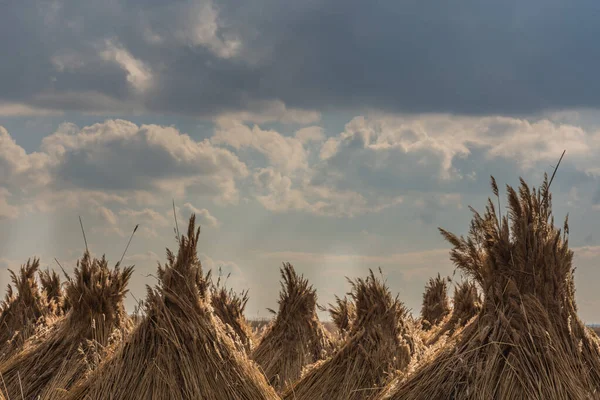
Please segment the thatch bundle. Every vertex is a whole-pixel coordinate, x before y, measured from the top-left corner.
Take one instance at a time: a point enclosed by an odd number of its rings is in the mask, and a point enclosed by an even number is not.
[[[254,345],[254,333],[244,315],[244,311],[249,298],[247,290],[239,294],[230,289],[228,291],[224,286],[220,286],[220,279],[216,285],[211,286],[211,303],[213,307],[215,315],[231,330],[230,335],[234,341],[239,342],[249,355]]]
[[[121,347],[82,383],[72,390],[67,399],[117,399],[121,400],[146,399],[166,400],[171,399],[230,399],[234,400],[277,399],[277,396],[257,367],[243,352],[236,350],[233,341],[226,335],[224,325],[214,316],[209,301],[206,281],[196,251],[199,233],[195,228],[195,215],[191,216],[187,237],[180,237],[177,257],[167,249],[167,264],[158,268],[158,286],[154,289],[148,288],[148,294],[145,304],[145,315]]]
[[[68,314],[54,323],[52,327],[40,337],[33,337],[24,346],[22,351],[0,364],[0,373],[3,378],[3,383],[0,387],[8,398],[43,399],[55,399],[64,396],[64,391],[81,379],[98,361],[105,351],[117,342],[127,329],[129,322],[123,304],[123,300],[127,292],[126,287],[132,273],[133,267],[110,269],[105,258],[94,260],[86,250],[82,259],[78,262],[74,272],[74,278],[67,283],[65,296],[72,306]]]
[[[45,298],[40,291],[35,275],[39,268],[39,259],[35,258],[32,260],[28,260],[26,264],[21,266],[19,272],[10,271],[11,279],[14,286],[8,285],[7,292],[1,305],[0,320],[0,360],[5,359],[19,350],[27,339],[33,335],[40,326],[48,324],[52,313]]]
[[[39,271],[39,278],[43,295],[44,295],[48,306],[54,314],[59,315],[63,314],[68,309],[68,305],[65,301],[61,283],[59,276],[56,272],[47,269],[43,271]]]
[[[298,275],[290,263],[284,263],[280,270],[282,278],[278,312],[274,320],[267,328],[259,344],[253,353],[252,358],[259,364],[268,380],[278,391],[282,391],[288,386],[300,378],[303,368],[325,358],[332,352],[334,347],[330,335],[318,319],[317,312],[317,298],[316,291],[303,276]]]
[[[353,302],[346,297],[342,299],[335,295],[336,304],[334,305],[330,304],[329,311],[331,318],[341,337],[345,337],[351,330],[353,322],[356,316],[356,308]]]
[[[430,278],[425,287],[421,312],[422,326],[424,330],[428,330],[434,327],[443,321],[446,316],[450,313],[451,309],[447,293],[447,285],[448,279],[443,279],[438,272],[438,275],[434,278]]]
[[[369,398],[379,392],[395,372],[404,370],[408,367],[414,354],[422,350],[422,344],[412,329],[412,324],[407,323],[407,310],[397,298],[393,298],[386,284],[376,277],[372,271],[366,279],[358,279],[352,282],[351,296],[356,306],[356,316],[351,328],[350,335],[344,346],[330,358],[316,366],[305,374],[301,380],[287,390],[283,396],[284,399],[312,400],[317,399],[344,400],[361,400]]]
[[[457,285],[454,290],[453,301],[453,308],[449,318],[446,318],[442,325],[436,330],[426,344],[429,345],[436,343],[441,337],[445,336],[450,337],[473,319],[481,310],[482,305],[480,296],[476,284],[469,280],[464,280]]]
[[[483,309],[472,323],[466,326],[454,346],[447,347],[428,363],[390,392],[386,398],[407,400],[448,398],[459,399],[600,399],[600,352],[596,336],[592,334],[577,317],[575,304],[572,260],[573,254],[568,245],[568,225],[565,220],[564,232],[554,226],[547,176],[539,191],[531,190],[522,179],[518,192],[508,186],[509,214],[503,218],[498,219],[491,199],[483,216],[475,212],[468,237],[459,237],[442,230],[443,235],[453,246],[450,256],[459,269],[472,278],[483,288]],[[498,194],[497,188],[492,180],[493,193]]]

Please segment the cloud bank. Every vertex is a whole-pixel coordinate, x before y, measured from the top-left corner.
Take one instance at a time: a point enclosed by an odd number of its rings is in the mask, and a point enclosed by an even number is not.
[[[138,1],[122,0],[92,4],[64,0],[9,3],[5,4],[0,19],[0,52],[11,55],[0,65],[0,111],[5,115],[60,112],[70,110],[97,113],[171,113],[210,117],[235,112],[271,113],[278,103],[302,113],[330,110],[376,109],[394,113],[430,113],[529,115],[545,111],[599,107],[600,93],[596,72],[600,66],[600,52],[594,39],[600,32],[596,19],[596,3],[589,0],[574,0],[567,6],[557,1],[524,0],[493,3],[430,4],[421,2],[367,3],[359,1],[321,0],[290,6],[288,2],[267,0],[242,5],[228,0],[179,0],[165,4],[149,0]]]

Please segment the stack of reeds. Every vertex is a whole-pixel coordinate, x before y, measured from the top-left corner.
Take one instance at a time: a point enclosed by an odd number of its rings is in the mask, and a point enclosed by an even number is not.
[[[469,280],[463,280],[454,288],[453,303],[453,308],[451,314],[429,339],[425,344],[430,345],[436,343],[441,337],[451,337],[462,328],[468,324],[481,310],[482,305],[480,296],[476,284]]]
[[[334,345],[328,332],[320,322],[317,315],[317,298],[316,291],[303,276],[297,274],[290,263],[284,263],[280,271],[282,278],[279,305],[279,309],[274,320],[266,329],[259,344],[253,353],[252,358],[259,364],[270,383],[280,392],[301,377],[303,368],[327,357],[334,350]]]
[[[26,264],[21,266],[19,272],[10,271],[11,279],[15,288],[9,285],[4,300],[1,305],[0,320],[0,360],[5,360],[15,353],[19,351],[27,339],[35,334],[38,329],[49,324],[53,316],[52,310],[45,298],[40,291],[35,275],[39,268],[39,258],[29,259]]]
[[[68,305],[65,301],[61,283],[59,276],[56,272],[48,269],[39,272],[39,276],[42,292],[52,313],[56,315],[61,315],[65,313],[68,308]]]
[[[346,400],[365,400],[377,394],[396,373],[407,369],[415,354],[421,351],[423,346],[408,320],[407,310],[397,297],[393,298],[388,288],[383,281],[377,278],[372,271],[367,278],[352,281],[351,297],[356,307],[356,315],[346,342],[333,356],[308,371],[301,380],[287,390],[283,396],[284,399],[310,400],[315,399]]]
[[[211,302],[215,315],[229,328],[229,334],[236,343],[239,343],[247,354],[251,353],[255,341],[254,334],[244,315],[244,310],[249,299],[247,290],[238,294],[231,289],[227,290],[225,286],[221,286],[219,278],[216,285],[211,286]]]
[[[329,312],[333,322],[336,327],[341,338],[345,338],[352,329],[352,325],[356,316],[356,308],[353,302],[346,297],[342,298],[335,296],[336,304],[329,304]]]
[[[425,287],[423,298],[421,313],[422,327],[426,331],[431,329],[441,323],[451,311],[450,302],[447,293],[447,283],[450,279],[443,279],[438,272],[438,274],[435,278],[430,278]]]
[[[484,299],[482,309],[473,322],[466,326],[454,344],[447,347],[415,373],[386,393],[385,398],[400,400],[453,398],[460,399],[600,399],[600,351],[597,337],[586,328],[577,316],[574,296],[573,253],[568,244],[568,225],[566,220],[562,231],[554,226],[548,180],[547,176],[539,190],[531,189],[522,179],[518,192],[508,186],[508,216],[499,219],[491,199],[484,214],[474,213],[469,234],[466,238],[441,230],[444,236],[453,246],[451,257],[458,268],[483,288]],[[498,195],[497,187],[492,179],[493,192]]]
[[[126,287],[132,273],[133,267],[110,269],[105,258],[95,259],[86,251],[83,257],[77,264],[74,274],[74,279],[67,283],[65,295],[71,307],[70,311],[40,336],[33,337],[25,343],[22,350],[6,361],[0,364],[0,373],[3,379],[0,389],[6,392],[5,396],[12,399],[51,399],[62,398],[65,391],[85,375],[111,347],[116,345],[121,337],[127,332],[129,321],[123,305],[123,300],[127,292]]]
[[[167,249],[167,264],[158,268],[158,286],[154,289],[149,288],[145,306],[145,315],[122,346],[82,383],[75,388],[64,398],[73,399],[117,399],[122,400],[153,399],[157,400],[180,399],[248,400],[277,399],[276,393],[268,384],[256,365],[248,359],[245,353],[237,350],[232,340],[226,333],[224,324],[214,316],[210,302],[210,293],[197,253],[199,230],[195,230],[195,215],[191,216],[187,236],[179,238],[179,249],[176,256]]]

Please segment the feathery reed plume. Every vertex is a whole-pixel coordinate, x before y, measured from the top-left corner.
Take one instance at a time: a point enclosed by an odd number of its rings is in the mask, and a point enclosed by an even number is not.
[[[437,342],[441,337],[446,336],[450,337],[458,330],[470,322],[481,310],[482,305],[480,296],[475,283],[469,280],[464,280],[457,285],[454,290],[453,301],[453,308],[450,316],[427,342],[426,345],[431,345]]]
[[[81,379],[118,340],[129,329],[129,322],[123,304],[123,300],[127,292],[126,287],[133,271],[133,267],[110,269],[105,258],[95,259],[86,251],[76,266],[73,279],[67,283],[65,295],[71,305],[70,311],[39,337],[32,337],[23,347],[22,351],[0,364],[0,373],[3,379],[0,390],[6,390],[5,396],[9,398],[44,399],[55,399],[63,396],[64,391]]]
[[[441,229],[442,235],[452,244],[451,258],[459,269],[479,284],[484,294],[482,310],[471,324],[466,326],[453,345],[445,348],[437,354],[435,358],[388,392],[383,398],[399,400],[450,398],[459,399],[585,399],[599,398],[600,393],[600,351],[597,337],[586,328],[577,316],[574,295],[573,266],[573,253],[568,244],[568,225],[565,221],[564,232],[554,226],[548,180],[546,175],[540,190],[532,189],[522,180],[518,191],[508,186],[508,213],[500,224],[492,200],[488,201],[486,212],[482,215],[474,211],[469,233],[465,239]]]
[[[288,386],[300,378],[303,368],[325,358],[332,352],[334,347],[329,334],[318,319],[317,312],[317,296],[316,291],[302,275],[298,275],[291,263],[284,263],[280,271],[282,278],[278,312],[274,320],[269,326],[263,336],[261,341],[253,353],[252,358],[259,364],[268,380],[278,391],[282,391]]]
[[[33,260],[29,259],[26,264],[20,267],[18,274],[10,269],[10,274],[14,289],[8,284],[6,296],[1,306],[0,319],[0,360],[5,360],[20,349],[28,338],[36,333],[38,327],[46,325],[50,322],[51,311],[45,298],[40,291],[35,276],[39,268],[39,258],[34,258]]]
[[[341,337],[345,337],[351,330],[353,322],[356,316],[356,309],[354,303],[346,297],[342,299],[335,295],[336,305],[329,304],[329,312],[333,322],[337,329]]]
[[[49,269],[43,271],[39,271],[38,275],[45,300],[52,313],[56,315],[61,315],[66,311],[62,287],[59,276],[56,272]]]
[[[436,277],[430,278],[425,287],[423,298],[421,313],[422,323],[423,330],[429,330],[439,324],[451,311],[450,304],[447,294],[447,282],[450,280],[442,278],[439,273]]]
[[[310,370],[295,384],[284,393],[283,399],[294,400],[328,399],[333,400],[365,400],[379,392],[395,372],[405,370],[411,362],[413,356],[424,347],[407,322],[407,309],[397,298],[393,298],[387,286],[370,271],[370,275],[365,279],[350,281],[352,285],[351,297],[356,307],[356,316],[349,333],[349,339],[332,357],[320,363]]]
[[[158,267],[158,287],[149,289],[145,304],[145,314],[122,346],[84,381],[72,390],[65,398],[70,399],[115,399],[126,400],[149,399],[161,400],[176,399],[221,399],[242,400],[277,399],[277,395],[257,368],[242,351],[238,351],[230,337],[226,334],[224,325],[212,312],[207,285],[197,253],[198,238],[200,231],[195,229],[195,215],[191,215],[187,236],[180,236],[178,242],[179,248],[176,256],[167,249],[167,263]]]
[[[218,277],[217,283],[211,286],[211,302],[215,315],[225,324],[230,328],[230,335],[234,341],[240,343],[246,353],[250,354],[254,340],[254,334],[244,315],[244,310],[249,299],[247,290],[238,294],[231,289],[227,291],[225,283],[221,284],[221,276]]]

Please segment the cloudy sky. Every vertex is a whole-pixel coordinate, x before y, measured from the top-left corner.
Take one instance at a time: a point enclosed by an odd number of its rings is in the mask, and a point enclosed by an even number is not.
[[[600,322],[597,259],[600,254],[600,112],[600,48],[594,39],[600,35],[600,3],[590,0],[533,0],[447,3],[415,1],[312,0],[293,2],[279,0],[101,1],[2,1],[0,16],[0,210],[0,286],[8,284],[8,272],[32,256],[40,256],[44,266],[56,267],[55,256],[68,271],[85,249],[77,216],[82,216],[91,252],[118,261],[135,224],[140,224],[125,261],[136,266],[127,305],[131,308],[145,293],[145,285],[155,283],[156,261],[164,261],[165,247],[175,247],[172,199],[176,204],[181,229],[193,211],[202,225],[200,250],[204,267],[231,272],[229,287],[250,290],[249,317],[268,315],[264,308],[276,305],[280,263],[290,261],[315,284],[322,305],[349,290],[344,277],[364,276],[370,268],[381,267],[391,287],[417,313],[424,284],[434,273],[453,274],[447,246],[436,229],[440,226],[457,233],[466,233],[470,219],[469,205],[482,210],[488,195],[490,174],[503,184],[518,184],[519,175],[537,185],[566,148],[567,153],[553,185],[555,212],[560,220],[569,213],[572,245],[575,249],[577,297],[580,313],[585,322]]]

